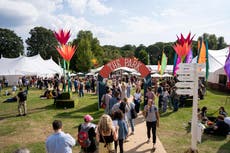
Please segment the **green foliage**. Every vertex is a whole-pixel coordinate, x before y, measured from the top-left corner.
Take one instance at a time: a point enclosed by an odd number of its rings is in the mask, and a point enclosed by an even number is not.
[[[53,60],[57,63],[58,63],[58,58],[60,58],[60,56],[55,47],[59,46],[58,45],[58,43],[52,31],[43,27],[36,27],[32,29],[31,29],[29,33],[31,35],[30,38],[27,38],[26,42],[28,46],[27,49],[28,50],[27,55],[29,56],[33,56],[39,54],[40,54],[43,59],[48,59],[52,57]]]
[[[145,50],[141,50],[139,53],[139,58],[138,56],[139,61],[140,61],[145,64],[147,65],[148,63],[147,64],[148,60],[148,55],[146,51]]]
[[[215,34],[210,34],[204,33],[203,36],[198,38],[198,40],[202,39],[204,40],[208,40],[208,45],[209,49],[214,50],[219,50],[224,48],[227,47],[227,43],[224,41],[224,37],[221,36],[217,38]]]
[[[71,61],[70,66],[72,70],[83,72],[88,72],[90,68],[94,67],[93,66],[93,64],[91,60],[95,57],[99,64],[102,64],[103,62],[102,58],[101,57],[103,54],[103,50],[98,41],[97,38],[93,38],[93,35],[91,31],[79,31],[79,32],[76,39],[73,40],[73,44],[77,46],[78,46],[77,50],[74,55]]]
[[[19,54],[24,54],[23,51],[24,50],[23,43],[22,39],[15,34],[14,31],[7,29],[0,28],[0,57],[2,56],[8,58],[15,58],[19,56],[21,55]]]

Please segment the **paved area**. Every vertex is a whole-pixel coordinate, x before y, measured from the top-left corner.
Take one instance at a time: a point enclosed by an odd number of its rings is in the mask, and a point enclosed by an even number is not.
[[[152,142],[148,143],[146,142],[147,140],[147,130],[146,125],[144,119],[144,117],[140,114],[139,113],[138,118],[135,119],[135,134],[128,137],[129,141],[125,143],[124,144],[124,152],[129,153],[153,153],[151,152],[158,153],[166,153],[166,152],[163,146],[158,137],[157,136],[157,141],[155,146],[156,150],[154,151],[152,151],[152,146],[153,148]]]
[[[155,146],[156,150],[154,152],[152,149],[153,145],[152,142],[148,143],[146,142],[147,140],[147,132],[146,123],[142,114],[141,115],[141,112],[135,120],[135,134],[128,137],[129,141],[125,143],[124,144],[124,152],[127,153],[153,153],[151,152],[158,153],[166,153],[166,152],[163,146],[158,137],[157,136],[157,141]],[[132,100],[132,96],[129,100],[130,101]]]

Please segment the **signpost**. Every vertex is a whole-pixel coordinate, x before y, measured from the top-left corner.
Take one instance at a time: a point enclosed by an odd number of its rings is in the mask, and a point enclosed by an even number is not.
[[[194,75],[181,75],[176,78],[180,81],[193,81],[194,79]]]
[[[176,92],[178,95],[193,95],[193,90],[191,89],[177,89]]]
[[[181,88],[189,88],[193,89],[194,85],[194,83],[192,82],[177,82],[175,85],[176,87]]]
[[[183,63],[179,64],[179,69],[177,72],[179,81],[186,81],[184,82],[178,82],[174,85],[178,88],[176,91],[177,94],[182,95],[193,95],[193,103],[192,122],[192,128],[191,133],[192,131],[191,150],[193,151],[197,151],[197,138],[198,134],[197,127],[197,117],[198,99],[198,77],[203,77],[205,76],[205,72],[201,71],[204,67],[205,69],[205,64],[189,63]]]

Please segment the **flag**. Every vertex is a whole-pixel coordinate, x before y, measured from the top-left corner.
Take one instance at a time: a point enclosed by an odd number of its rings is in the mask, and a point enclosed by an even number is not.
[[[206,51],[206,81],[207,81],[209,74],[209,63],[208,54],[209,56],[208,51],[208,42],[209,41],[205,40],[205,43],[206,47],[205,45]]]
[[[158,71],[159,73],[161,69],[160,60],[158,60]]]
[[[226,74],[230,81],[230,45],[229,47],[229,53],[225,62],[224,69],[225,70]]]
[[[163,51],[162,53],[161,66],[160,73],[162,76],[166,68],[167,64],[167,57]]]
[[[174,75],[175,77],[179,68],[179,64],[182,62],[180,57],[178,55],[176,62],[176,64],[174,72]]]
[[[203,64],[201,63],[206,63],[206,48],[204,43],[201,39],[199,42],[198,40],[198,50],[199,48],[198,53],[197,63]]]
[[[193,58],[193,53],[191,48],[190,50],[186,57],[186,63],[191,63]]]
[[[177,59],[177,55],[174,51],[174,59],[173,70],[173,74],[175,77],[175,72]]]

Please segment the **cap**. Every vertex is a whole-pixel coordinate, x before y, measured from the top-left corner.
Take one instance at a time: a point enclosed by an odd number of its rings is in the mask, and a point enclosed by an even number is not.
[[[87,122],[89,122],[93,120],[93,117],[90,115],[88,114],[84,116],[84,120]]]

